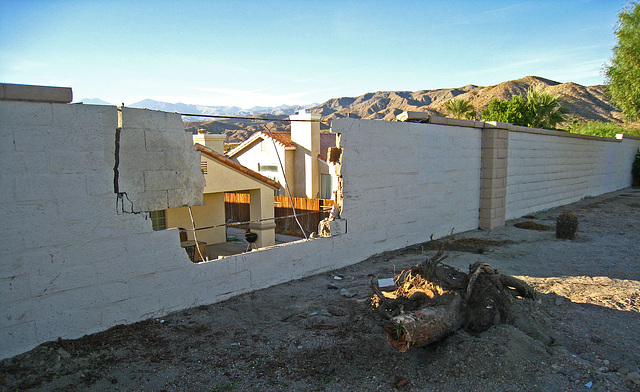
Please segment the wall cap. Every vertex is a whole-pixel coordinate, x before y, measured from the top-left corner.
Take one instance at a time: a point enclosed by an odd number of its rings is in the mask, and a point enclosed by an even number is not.
[[[11,101],[25,101],[36,102],[59,103],[70,103],[73,98],[72,89],[69,87],[57,87],[30,85],[16,84],[2,83],[1,86],[0,100]]]

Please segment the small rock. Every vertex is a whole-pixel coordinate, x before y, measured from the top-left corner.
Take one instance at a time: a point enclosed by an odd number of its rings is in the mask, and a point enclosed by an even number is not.
[[[71,355],[65,350],[63,348],[59,348],[57,351],[61,358],[66,359],[70,358]]]
[[[307,317],[313,317],[319,314],[318,313],[318,312],[312,312],[308,314]]]
[[[610,367],[610,361],[605,359],[603,362],[603,365],[608,367],[609,365]]]
[[[335,280],[341,280],[344,279],[340,276],[336,275],[332,278]]]
[[[346,289],[342,289],[340,293],[341,293],[341,295],[345,297],[350,298],[354,297],[356,294],[357,293],[353,293]]]
[[[640,385],[640,373],[634,372],[632,373],[627,374],[626,380],[632,382],[637,385]]]
[[[630,370],[626,367],[622,367],[620,368],[619,368],[618,372],[622,374],[622,375],[626,375],[630,373]]]
[[[328,284],[327,287],[327,289],[332,290],[336,290],[339,288],[334,284]]]
[[[598,368],[598,372],[603,373],[605,373],[609,371],[609,368],[605,366]]]
[[[561,297],[559,297],[555,299],[555,304],[558,306],[562,305],[565,301],[565,299]]]
[[[333,316],[337,316],[338,317],[345,316],[349,313],[343,309],[336,307],[332,307],[334,306],[330,307],[326,310]]]
[[[590,388],[593,386],[593,382],[589,381],[589,382],[585,384],[585,387]]]

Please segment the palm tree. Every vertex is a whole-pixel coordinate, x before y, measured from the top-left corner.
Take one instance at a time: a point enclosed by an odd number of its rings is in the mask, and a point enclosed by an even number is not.
[[[555,129],[556,125],[567,120],[565,114],[570,113],[567,109],[561,106],[559,101],[560,97],[559,95],[552,95],[551,93],[535,88],[531,88],[527,91],[526,96],[527,104],[533,108],[535,115],[531,125],[529,126],[537,128]]]
[[[476,111],[473,105],[468,100],[462,99],[451,99],[444,104],[446,110],[449,115],[455,118],[460,119],[476,119]]]

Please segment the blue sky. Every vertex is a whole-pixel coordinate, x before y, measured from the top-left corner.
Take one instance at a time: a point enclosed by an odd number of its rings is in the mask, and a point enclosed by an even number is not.
[[[626,0],[441,1],[267,1],[194,1],[114,1],[0,0],[0,82],[73,87],[75,99],[98,97],[114,104],[130,104],[146,98],[171,102],[245,107],[321,102],[334,97],[353,96],[380,90],[417,90],[464,86],[468,84],[489,85],[530,75],[540,76],[561,82],[574,82],[585,85],[603,84],[602,67],[611,57],[617,14],[628,4]]]

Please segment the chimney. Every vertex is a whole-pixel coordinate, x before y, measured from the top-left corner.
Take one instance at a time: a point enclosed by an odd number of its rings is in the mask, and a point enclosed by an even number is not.
[[[224,154],[224,142],[226,139],[226,135],[213,134],[209,134],[206,129],[198,129],[197,134],[193,135],[193,140],[194,144],[198,143],[215,151],[221,154]]]
[[[318,159],[320,152],[320,124],[321,114],[311,113],[305,109],[301,109],[298,113],[290,116],[291,121],[291,140],[297,145],[296,152],[296,166],[298,166],[298,170],[296,170],[296,182],[302,188],[302,180],[298,181],[298,174],[302,174],[302,168],[304,171],[304,192],[307,198],[314,198],[319,197],[320,187],[320,177]],[[304,153],[304,157],[300,156]]]

